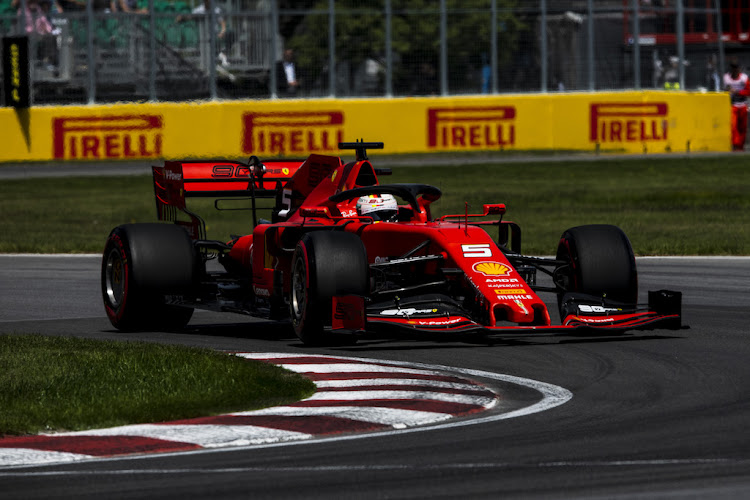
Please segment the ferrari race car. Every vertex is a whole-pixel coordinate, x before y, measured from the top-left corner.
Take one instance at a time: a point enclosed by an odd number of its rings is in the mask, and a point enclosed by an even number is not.
[[[380,178],[392,172],[372,167],[366,149],[383,148],[383,143],[339,143],[339,149],[355,149],[356,160],[345,164],[339,157],[313,154],[303,161],[261,161],[253,155],[247,163],[224,161],[168,162],[152,169],[158,218],[172,223],[140,223],[117,226],[109,235],[103,255],[101,282],[104,304],[111,323],[119,330],[178,330],[186,326],[195,308],[239,313],[270,320],[290,321],[297,336],[307,345],[350,340],[367,331],[403,329],[411,332],[492,335],[569,333],[574,330],[618,332],[632,329],[681,328],[681,293],[665,290],[649,292],[647,305],[638,305],[637,270],[629,239],[619,228],[609,225],[578,226],[563,232],[554,259],[522,255],[520,226],[503,219],[505,204],[485,204],[482,212],[432,217],[430,205],[441,197],[440,189],[426,184],[380,184]],[[187,207],[186,198],[211,197],[219,210],[231,199],[245,199],[252,216],[253,231],[224,241],[207,239],[205,221]],[[555,325],[539,292],[556,294],[561,323]],[[537,284],[538,271],[547,274],[552,285]],[[263,210],[270,212],[265,219],[258,217]]]

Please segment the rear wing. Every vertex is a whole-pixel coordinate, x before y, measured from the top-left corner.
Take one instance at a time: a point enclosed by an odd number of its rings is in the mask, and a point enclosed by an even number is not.
[[[248,163],[221,161],[168,161],[161,167],[152,167],[153,180],[158,220],[170,221],[185,227],[194,239],[205,239],[205,224],[201,218],[187,209],[186,198],[192,197],[215,198],[248,198],[252,200],[253,221],[256,225],[255,200],[259,198],[277,198],[283,185],[288,182],[301,165],[303,161],[269,161],[263,164],[256,157],[252,157]],[[179,211],[185,213],[190,218],[189,222],[177,220]]]
[[[391,174],[389,169],[373,169],[367,160],[366,148],[382,149],[383,143],[356,142],[352,143],[339,143],[339,149],[356,149],[357,161],[345,166],[339,157],[312,154],[305,160],[273,160],[263,163],[255,156],[251,156],[248,163],[224,161],[166,161],[163,167],[152,167],[157,213],[159,220],[173,222],[186,228],[194,240],[205,240],[205,223],[199,216],[186,208],[186,198],[193,197],[216,198],[246,198],[252,201],[253,226],[257,225],[256,198],[275,198],[276,202],[272,218],[285,220],[304,203],[309,202],[314,205],[325,202],[331,194],[345,185],[351,173],[360,185],[378,184],[375,174]],[[359,180],[363,164],[369,165],[367,182]],[[178,221],[180,211],[188,216],[190,221]],[[320,195],[312,200],[307,199],[318,190]],[[337,180],[337,171],[343,167],[342,175]],[[346,184],[350,189],[354,183]]]

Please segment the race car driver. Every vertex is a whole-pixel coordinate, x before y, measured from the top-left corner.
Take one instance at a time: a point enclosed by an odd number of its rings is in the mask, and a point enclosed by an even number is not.
[[[356,207],[358,216],[365,216],[372,217],[374,221],[395,221],[399,211],[397,202],[393,195],[387,194],[374,194],[360,197],[357,202]]]

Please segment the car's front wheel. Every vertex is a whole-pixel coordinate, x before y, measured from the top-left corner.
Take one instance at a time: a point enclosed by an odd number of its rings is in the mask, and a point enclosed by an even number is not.
[[[364,245],[356,235],[349,233],[328,231],[306,233],[297,244],[292,261],[290,301],[290,314],[296,335],[306,344],[320,344],[339,343],[341,337],[325,332],[325,328],[330,322],[333,296],[349,294],[366,295],[368,291],[368,263]]]
[[[637,272],[634,254],[628,238],[620,228],[612,225],[585,225],[569,229],[562,234],[557,251],[557,259],[566,263],[557,270],[558,284],[562,286],[558,296],[558,305],[562,307],[562,299],[566,293],[580,293],[622,303],[633,304],[637,303]]]
[[[185,292],[194,284],[196,257],[192,242],[184,229],[176,225],[160,224],[129,224],[116,227],[108,237],[103,255],[101,273],[101,287],[106,314],[113,326],[122,331],[167,330],[179,330],[189,322],[194,309],[167,304],[164,294]]]

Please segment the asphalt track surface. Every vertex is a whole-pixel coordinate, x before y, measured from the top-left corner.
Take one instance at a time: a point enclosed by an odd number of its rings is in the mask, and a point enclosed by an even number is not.
[[[481,421],[476,424],[307,441],[302,443],[86,462],[60,465],[0,469],[0,498],[500,498],[740,498],[750,496],[750,341],[750,258],[644,258],[638,260],[642,298],[648,289],[669,288],[683,291],[684,322],[689,328],[677,331],[656,330],[614,337],[567,337],[515,339],[487,344],[399,339],[366,339],[353,346],[332,349],[303,347],[284,326],[250,321],[239,316],[196,313],[187,332],[178,334],[154,333],[123,335],[113,330],[104,315],[99,296],[99,258],[87,256],[0,256],[0,332],[85,336],[102,339],[138,339],[240,351],[304,353],[435,364],[527,378],[561,386],[574,395],[567,403],[543,412],[505,420]]]
[[[418,430],[318,440],[288,445],[251,447],[222,451],[117,459],[62,465],[0,469],[0,498],[201,498],[205,497],[244,498],[734,498],[750,497],[750,433],[745,429],[750,421],[750,369],[747,364],[750,311],[750,258],[688,259],[639,259],[642,300],[647,289],[670,288],[684,291],[684,331],[656,331],[606,338],[574,337],[516,339],[483,345],[465,343],[382,339],[367,339],[350,348],[306,349],[281,325],[251,322],[244,317],[197,313],[185,334],[148,333],[125,336],[114,331],[103,314],[98,288],[98,256],[0,256],[0,332],[35,333],[178,343],[226,350],[330,355],[433,364],[534,379],[569,389],[574,397],[562,406],[540,413],[507,420],[473,419],[473,425],[439,426]],[[101,163],[0,165],[0,178],[141,174],[150,173],[148,161],[107,165]],[[464,164],[503,161],[597,160],[595,155],[560,155],[556,157],[490,155],[381,158],[378,165]]]

